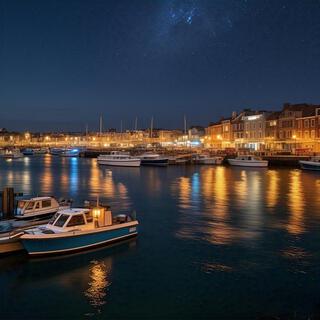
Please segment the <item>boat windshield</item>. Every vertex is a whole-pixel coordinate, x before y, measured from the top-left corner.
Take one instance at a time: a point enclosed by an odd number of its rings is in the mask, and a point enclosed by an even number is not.
[[[68,220],[69,216],[70,215],[62,214],[60,216],[54,224],[54,226],[59,227],[63,227],[66,221]]]
[[[55,213],[53,217],[49,220],[48,224],[54,225],[53,224],[60,214],[58,211],[57,213]]]

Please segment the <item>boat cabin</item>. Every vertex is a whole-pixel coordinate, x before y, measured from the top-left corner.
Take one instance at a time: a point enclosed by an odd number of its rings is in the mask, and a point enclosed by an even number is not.
[[[97,228],[101,227],[110,226],[113,224],[111,211],[107,210],[103,207],[97,207],[92,209],[82,208],[76,208],[61,210],[56,213],[49,222],[45,228],[55,233],[62,232],[78,230],[88,230]]]
[[[239,156],[235,159],[237,160],[250,161],[258,161],[256,160],[260,161],[262,159],[260,158],[255,156],[247,155],[242,155],[244,156]]]
[[[52,213],[56,212],[59,208],[59,204],[57,200],[51,197],[35,197],[37,198],[33,198],[26,200],[22,200],[18,201],[16,212],[16,217],[29,216],[35,216],[43,214]]]

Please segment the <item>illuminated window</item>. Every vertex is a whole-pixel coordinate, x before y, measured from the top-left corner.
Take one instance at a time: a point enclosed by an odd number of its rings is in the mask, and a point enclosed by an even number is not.
[[[309,132],[307,131],[305,131],[304,136],[304,138],[309,138]]]
[[[314,127],[315,125],[315,119],[311,119],[311,127]]]
[[[315,138],[315,130],[312,130],[311,133],[311,138]]]

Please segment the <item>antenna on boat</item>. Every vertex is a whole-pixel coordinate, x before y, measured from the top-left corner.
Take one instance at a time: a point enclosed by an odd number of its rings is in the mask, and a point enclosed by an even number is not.
[[[98,208],[99,206],[99,195],[97,195],[97,203],[96,204]]]

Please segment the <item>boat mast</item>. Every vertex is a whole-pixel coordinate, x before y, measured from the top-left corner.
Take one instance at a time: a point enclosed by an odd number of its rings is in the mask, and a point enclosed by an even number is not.
[[[152,115],[151,119],[150,128],[150,138],[152,138],[153,134],[153,120],[154,120]]]
[[[99,132],[101,137],[102,133],[102,131],[103,127],[102,129],[103,123],[102,125],[103,118],[102,120],[102,115],[100,115],[99,126]]]
[[[135,131],[137,131],[138,118],[136,115],[135,122]]]

